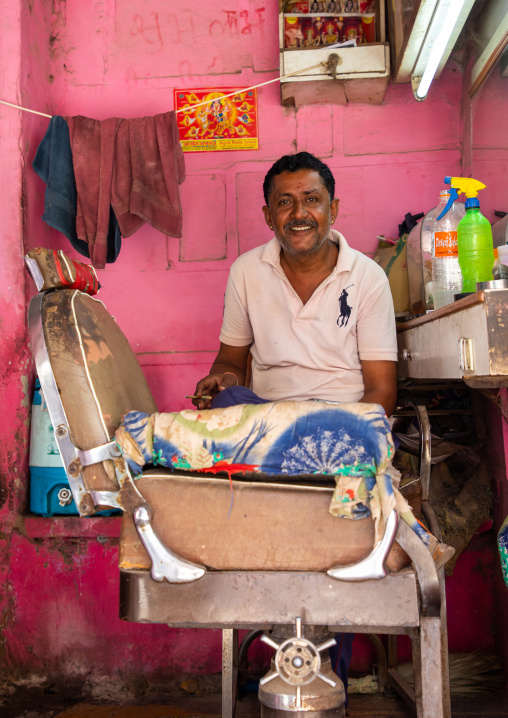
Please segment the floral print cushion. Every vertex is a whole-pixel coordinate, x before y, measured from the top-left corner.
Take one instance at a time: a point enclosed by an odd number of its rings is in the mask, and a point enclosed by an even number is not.
[[[334,404],[319,401],[281,402],[256,405],[239,405],[223,409],[147,414],[133,411],[124,416],[116,435],[117,442],[133,473],[140,474],[146,464],[161,465],[174,470],[198,471],[208,473],[251,474],[299,476],[313,474],[334,476],[336,486],[330,506],[331,515],[352,519],[373,515],[377,540],[382,536],[386,519],[393,507],[428,546],[429,535],[414,517],[407,503],[398,490],[399,473],[391,465],[394,448],[388,421],[381,405],[360,403]]]

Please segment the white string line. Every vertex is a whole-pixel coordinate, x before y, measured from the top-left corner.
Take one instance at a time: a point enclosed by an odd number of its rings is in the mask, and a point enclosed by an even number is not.
[[[250,91],[269,84],[283,80],[301,73],[315,69],[323,65],[328,65],[324,62],[321,62],[315,65],[301,69],[296,71],[250,87],[238,90],[237,91],[214,98],[215,101],[223,99]],[[52,115],[44,113],[2,100],[0,100],[0,103],[20,110],[46,117],[51,119]],[[209,100],[187,107],[175,111],[175,114],[189,111],[200,106],[210,104],[211,100]]]
[[[40,112],[27,108],[11,103],[10,103],[6,101],[0,100],[0,103],[21,110],[35,114],[50,118],[51,120],[52,116],[45,113]]]
[[[312,70],[327,64],[322,62],[313,66],[301,69],[283,76],[243,89],[212,99],[216,101],[253,90],[266,85],[291,77],[300,73]],[[175,115],[183,112],[187,112],[197,107],[204,105],[211,104],[211,99],[203,102],[183,108],[175,111]]]

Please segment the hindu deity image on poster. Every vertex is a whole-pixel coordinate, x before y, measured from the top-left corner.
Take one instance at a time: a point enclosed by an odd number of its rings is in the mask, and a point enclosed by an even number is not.
[[[200,89],[183,89],[174,91],[175,108],[179,131],[180,141],[184,152],[232,150],[258,150],[257,95],[256,90],[241,90],[229,97],[223,97],[234,92],[236,88],[202,88]]]

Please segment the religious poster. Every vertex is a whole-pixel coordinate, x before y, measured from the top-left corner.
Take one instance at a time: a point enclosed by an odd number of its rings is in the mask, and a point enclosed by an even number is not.
[[[175,109],[181,144],[184,152],[239,150],[258,150],[257,95],[256,90],[240,90],[232,96],[223,97],[234,92],[237,88],[208,88],[204,89],[186,89],[174,91]]]
[[[354,40],[357,45],[374,42],[376,38],[375,31],[375,14],[344,14],[335,16],[285,16],[284,21],[285,47],[292,49],[315,49],[323,46],[334,47],[339,44]]]

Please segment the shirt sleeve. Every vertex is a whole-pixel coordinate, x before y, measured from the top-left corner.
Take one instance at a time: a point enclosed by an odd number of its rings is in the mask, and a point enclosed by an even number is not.
[[[241,290],[243,283],[234,277],[234,269],[233,266],[228,279],[225,296],[223,321],[220,336],[220,342],[234,347],[251,345],[254,339],[253,332],[246,304],[246,299],[245,292]]]
[[[362,301],[358,317],[357,328],[357,341],[360,360],[382,360],[397,361],[397,344],[395,316],[392,296],[388,280],[384,271],[376,264],[373,269],[374,275],[369,282],[369,290]]]

